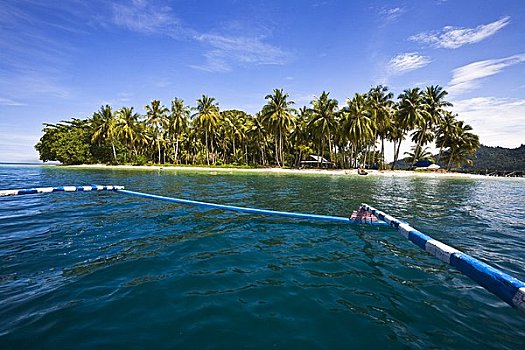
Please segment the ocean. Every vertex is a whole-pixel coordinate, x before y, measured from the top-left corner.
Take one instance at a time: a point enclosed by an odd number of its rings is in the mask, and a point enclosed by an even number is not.
[[[29,195],[0,198],[0,349],[110,348],[114,349],[169,348],[192,349],[334,349],[367,348],[409,349],[478,348],[525,349],[525,314],[514,309],[465,276],[412,244],[392,228],[321,222],[244,214],[168,203],[103,191]],[[339,216],[347,216],[363,202],[403,220],[428,235],[465,252],[525,282],[525,181],[521,179],[474,179],[309,175],[149,170],[83,169],[36,166],[0,165],[0,189],[93,184],[122,185],[131,190],[167,196],[241,206]]]

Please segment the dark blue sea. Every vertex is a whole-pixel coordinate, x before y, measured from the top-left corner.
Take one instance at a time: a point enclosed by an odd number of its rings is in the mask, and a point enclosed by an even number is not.
[[[418,248],[391,228],[327,223],[235,213],[167,203],[106,191],[29,195],[0,198],[0,349],[351,349],[525,349],[525,316],[457,271]],[[412,224],[418,230],[525,281],[525,181],[521,179],[456,179],[263,174],[161,170],[117,170],[5,165],[0,166],[0,189],[69,185],[112,184],[143,192],[241,206],[341,216],[349,215],[362,201]]]

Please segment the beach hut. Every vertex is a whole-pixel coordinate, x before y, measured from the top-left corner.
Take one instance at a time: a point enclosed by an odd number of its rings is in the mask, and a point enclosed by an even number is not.
[[[313,155],[309,155],[309,158],[300,162],[302,168],[303,167],[316,167],[320,166],[325,168],[329,167],[332,168],[336,165],[323,157],[321,156]]]
[[[440,169],[440,166],[437,164],[431,162],[431,161],[424,159],[426,160],[421,160],[415,163],[415,170],[418,171],[436,171]]]

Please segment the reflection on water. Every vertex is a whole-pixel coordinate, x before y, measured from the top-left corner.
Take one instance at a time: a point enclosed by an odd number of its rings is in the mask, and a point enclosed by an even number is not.
[[[40,348],[72,347],[229,348],[233,347],[330,348],[487,348],[518,349],[525,341],[522,315],[464,276],[425,253],[389,228],[318,223],[226,212],[165,203],[108,193],[59,193],[0,199],[0,349],[35,347],[36,338]],[[0,188],[64,185],[119,184],[138,191],[234,205],[345,216],[364,202],[407,221],[424,232],[525,280],[525,226],[524,183],[520,180],[487,180],[274,175],[210,174],[181,171],[137,171],[19,167],[0,167]]]

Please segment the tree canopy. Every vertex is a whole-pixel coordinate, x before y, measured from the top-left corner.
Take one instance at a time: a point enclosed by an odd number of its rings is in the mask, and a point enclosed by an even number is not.
[[[428,157],[427,146],[433,142],[440,149],[439,160],[446,161],[448,169],[470,164],[479,144],[479,138],[472,132],[472,128],[446,109],[452,105],[446,99],[447,93],[441,86],[430,86],[423,90],[417,88],[407,89],[395,99],[386,86],[379,85],[364,93],[357,93],[342,106],[325,91],[311,101],[308,107],[294,109],[294,102],[283,89],[275,89],[265,97],[266,102],[259,113],[252,115],[240,110],[221,110],[216,98],[205,95],[196,100],[196,107],[189,107],[181,98],[174,98],[167,107],[158,100],[153,100],[144,107],[144,114],[135,111],[133,107],[125,106],[117,110],[108,105],[103,106],[90,117],[79,119],[75,118],[55,124],[44,124],[43,135],[36,147],[43,161],[55,160],[67,164],[93,163],[162,164],[186,164],[272,166],[300,166],[301,160],[311,154],[322,156],[340,168],[365,167],[385,168],[384,153],[384,140],[393,142],[395,159],[392,168],[396,166],[402,141],[411,136],[413,148],[409,156],[412,163]]]

